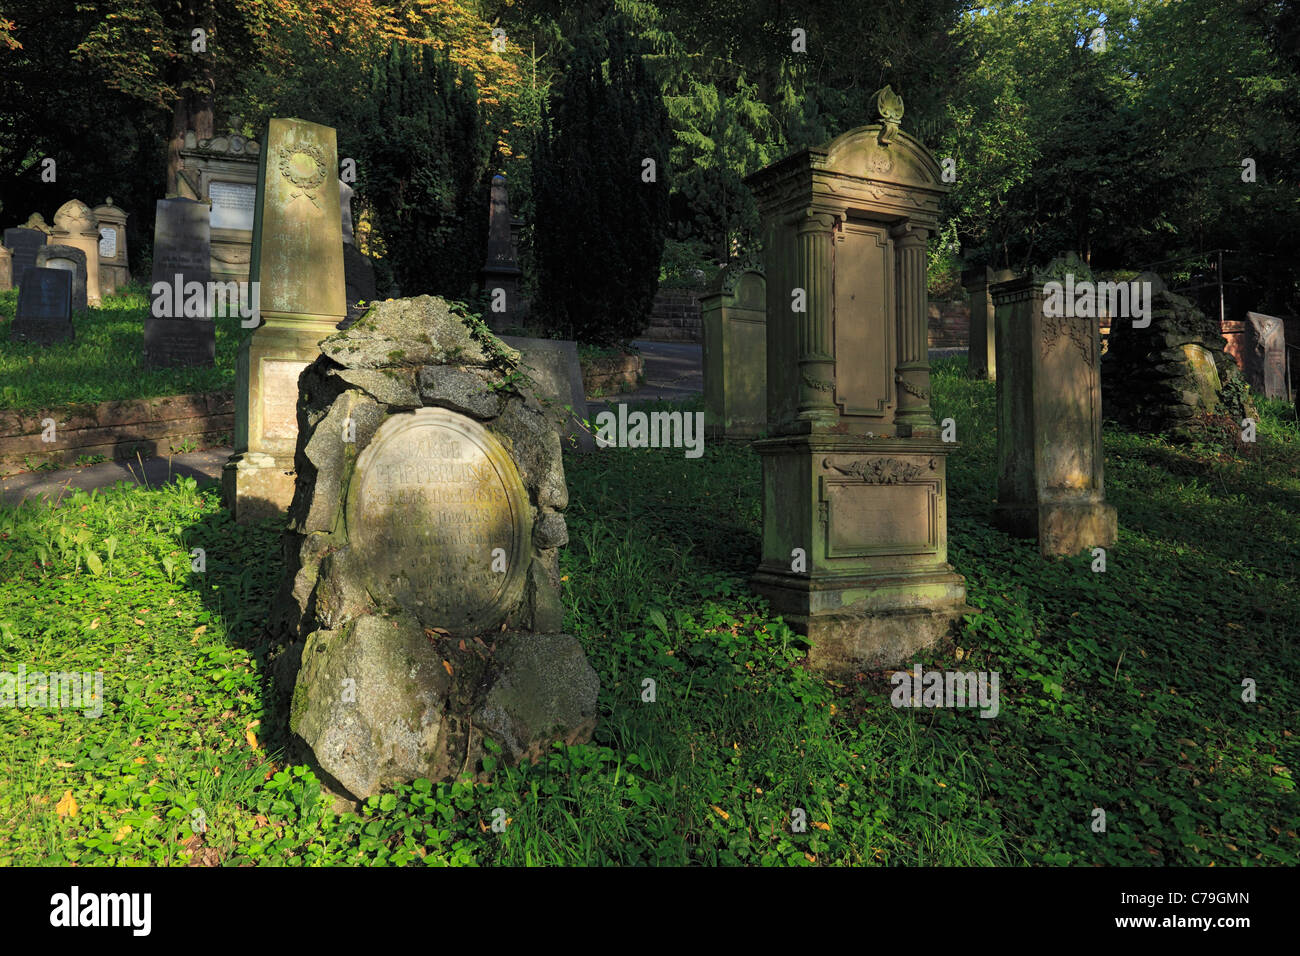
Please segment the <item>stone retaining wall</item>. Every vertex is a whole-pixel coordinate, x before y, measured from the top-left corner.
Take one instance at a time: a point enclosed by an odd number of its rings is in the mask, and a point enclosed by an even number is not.
[[[969,347],[970,321],[970,307],[966,300],[948,301],[938,301],[930,300],[928,306],[928,318],[927,327],[929,348],[965,348]]]
[[[589,398],[605,397],[636,389],[644,367],[644,358],[638,353],[625,353],[621,355],[606,356],[582,359],[581,366],[585,396]]]
[[[188,439],[200,447],[212,445],[234,433],[233,393],[219,392],[57,407],[38,411],[0,411],[0,470],[7,473],[27,469],[27,458],[34,465],[48,461],[61,465],[73,465],[78,457],[99,455],[114,459],[170,454],[172,445],[180,445]],[[47,443],[42,440],[44,419],[55,420],[54,442]]]
[[[703,337],[699,292],[686,289],[661,289],[656,294],[649,324],[642,336],[644,339],[656,341],[691,342],[702,343]]]

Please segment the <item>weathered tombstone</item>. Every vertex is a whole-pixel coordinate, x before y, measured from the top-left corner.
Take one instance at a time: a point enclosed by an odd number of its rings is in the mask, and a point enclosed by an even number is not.
[[[0,245],[0,291],[6,291],[13,288],[13,257],[11,252],[2,245]]]
[[[700,301],[703,330],[703,366],[705,417],[706,438],[754,438],[762,434],[766,426],[766,284],[761,268],[738,264],[723,271]]]
[[[207,204],[183,198],[157,200],[150,296],[151,310],[145,317],[144,335],[145,362],[150,367],[210,366],[215,363],[215,323],[209,311],[207,289],[210,279],[210,224]]]
[[[1015,276],[1011,270],[995,271],[986,267],[962,273],[962,284],[969,297],[970,311],[968,358],[968,372],[973,377],[984,379],[996,379],[996,342],[993,300],[991,290],[994,284],[1011,280]]]
[[[88,304],[87,285],[88,279],[85,253],[81,248],[62,244],[40,246],[37,250],[35,268],[67,270],[73,277],[71,307],[74,312],[84,311]]]
[[[48,238],[54,231],[53,227],[47,224],[42,215],[38,212],[33,212],[21,228],[29,229],[40,232]]]
[[[73,275],[69,270],[34,267],[28,270],[19,293],[15,316],[10,333],[11,340],[42,344],[50,344],[74,340],[75,333],[71,319]]]
[[[1136,326],[1131,316],[1113,318],[1106,351],[1101,361],[1103,415],[1139,432],[1159,433],[1176,440],[1196,440],[1206,427],[1217,427],[1209,419],[1226,415],[1235,422],[1258,415],[1243,387],[1244,379],[1235,361],[1228,354],[1218,318],[1205,315],[1189,299],[1169,291],[1158,274],[1145,272],[1136,281],[1150,289],[1144,326]]]
[[[360,302],[372,302],[376,295],[374,268],[370,259],[357,248],[354,241],[352,217],[350,204],[354,191],[346,182],[339,180],[341,223],[343,238],[343,257],[346,301],[351,311]]]
[[[181,164],[177,183],[179,196],[210,204],[210,272],[215,282],[248,282],[249,274],[260,148],[256,140],[249,140],[233,130],[226,134],[200,140],[189,130],[180,153]],[[241,122],[236,118],[233,124],[237,129]]]
[[[127,213],[114,205],[111,196],[93,210],[99,234],[98,254],[101,295],[110,295],[130,280],[126,227]]]
[[[811,638],[810,664],[822,670],[848,671],[898,662],[944,638],[953,622],[966,612],[964,580],[947,564],[945,461],[956,445],[943,442],[931,413],[926,318],[927,238],[937,227],[944,185],[938,164],[919,141],[898,129],[903,103],[888,86],[875,97],[880,122],[847,132],[824,146],[805,150],[749,177],[762,215],[767,287],[767,412],[769,437],[753,443],[762,459],[764,493],[762,559],[751,583],[793,627]]]
[[[559,633],[563,620],[558,554],[568,537],[563,513],[568,501],[559,441],[552,424],[526,387],[504,388],[515,354],[469,329],[444,300],[426,296],[380,303],[355,325],[323,340],[320,355],[301,375],[301,432],[297,442],[297,478],[285,542],[287,565],[271,627],[291,640],[278,668],[283,689],[293,686],[289,720],[295,746],[303,746],[345,797],[364,798],[398,782],[451,779],[466,769],[479,774],[490,739],[509,762],[538,758],[557,740],[585,742],[594,728],[599,681],[574,637]]]
[[[1260,313],[1246,312],[1249,347],[1246,351],[1246,361],[1243,371],[1249,384],[1267,399],[1289,399],[1287,378],[1285,324],[1281,318]]]
[[[347,314],[337,170],[336,134],[332,128],[296,119],[271,119],[260,161],[250,278],[260,285],[261,325],[241,344],[236,383],[235,452],[223,471],[223,489],[237,521],[244,522],[282,513],[292,499],[299,373],[320,354],[319,342],[334,331]]]
[[[89,206],[79,200],[74,199],[63,204],[56,212],[54,218],[54,228],[48,243],[76,247],[84,254],[85,268],[84,288],[86,301],[89,305],[97,307],[101,304],[98,249],[100,236],[94,214]]]
[[[994,284],[992,292],[995,309],[997,352],[997,457],[999,469],[997,524],[1016,536],[1037,538],[1043,556],[1072,555],[1086,548],[1112,546],[1117,536],[1116,510],[1105,502],[1101,432],[1100,331],[1096,316],[1050,315],[1045,311],[1043,281],[1031,275]]]
[[[521,354],[520,367],[532,380],[537,398],[555,417],[563,446],[585,452],[595,451],[595,439],[590,429],[583,424],[588,415],[580,362],[575,341],[502,336],[501,340]]]
[[[4,230],[4,245],[13,256],[13,268],[12,281],[14,287],[21,287],[23,277],[28,269],[35,268],[37,249],[46,244],[47,236],[42,231],[19,227]]]
[[[516,322],[519,313],[520,273],[517,263],[511,228],[512,221],[509,209],[506,177],[497,173],[492,179],[487,256],[482,272],[484,287],[491,299],[487,319],[491,329],[498,330],[507,328]]]

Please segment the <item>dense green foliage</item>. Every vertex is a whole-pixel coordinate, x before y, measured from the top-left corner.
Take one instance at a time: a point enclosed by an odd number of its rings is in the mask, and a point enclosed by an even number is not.
[[[533,158],[532,190],[536,219],[533,248],[537,269],[538,297],[534,307],[547,330],[557,337],[596,343],[612,343],[631,339],[643,330],[653,303],[668,220],[667,115],[639,46],[627,36],[623,22],[613,18],[586,34],[577,46],[546,115]]]
[[[1180,447],[1107,429],[1107,496],[1119,508],[1121,533],[1104,574],[1091,571],[1089,555],[1054,562],[992,528],[995,390],[947,362],[935,371],[936,412],[959,422],[960,449],[950,458],[950,555],[978,611],[927,665],[999,672],[1002,707],[994,720],[970,711],[892,708],[887,673],[872,672],[846,682],[823,681],[800,666],[803,646],[745,586],[759,551],[759,463],[748,448],[709,445],[699,461],[672,450],[620,450],[567,458],[570,543],[563,558],[567,630],[578,635],[601,679],[600,726],[592,745],[556,749],[537,765],[494,769],[483,783],[417,781],[372,799],[358,816],[328,813],[312,774],[276,758],[283,739],[269,720],[263,623],[278,580],[276,525],[235,526],[215,496],[186,482],[160,489],[72,495],[59,506],[0,511],[0,656],[9,668],[104,671],[104,716],[93,720],[73,710],[0,709],[0,863],[534,864],[593,863],[1296,865],[1300,860],[1294,728],[1300,715],[1294,623],[1300,616],[1300,433],[1280,404],[1266,406],[1255,447]],[[189,571],[192,547],[207,549],[206,573]],[[808,832],[790,832],[794,808],[807,811]],[[1092,832],[1093,808],[1107,810],[1107,832]],[[1258,702],[1242,702],[1243,679],[1257,681]],[[498,806],[511,821],[501,835],[489,827]],[[646,677],[657,681],[657,701],[641,701]]]
[[[432,294],[459,299],[471,297],[486,255],[493,139],[478,106],[473,77],[455,68],[444,54],[426,53],[423,48],[396,44],[373,68],[372,93],[375,110],[372,127],[359,140],[359,187],[373,212],[374,226],[384,238],[385,256],[402,295]]]

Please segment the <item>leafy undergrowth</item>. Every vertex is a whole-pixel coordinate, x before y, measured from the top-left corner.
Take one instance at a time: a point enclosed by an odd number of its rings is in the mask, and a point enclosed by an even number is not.
[[[67,405],[229,390],[234,387],[237,352],[241,336],[246,335],[237,316],[217,319],[215,330],[215,366],[211,367],[146,369],[143,359],[144,323],[149,308],[146,290],[140,286],[127,286],[118,294],[104,297],[102,307],[73,314],[74,341],[42,346],[12,341],[10,335],[18,294],[15,290],[0,292],[0,409],[41,410]]]
[[[670,450],[615,450],[568,458],[570,543],[562,560],[568,621],[601,677],[601,724],[591,745],[555,749],[540,764],[498,769],[488,784],[415,782],[372,799],[360,814],[333,814],[307,768],[281,766],[279,730],[268,726],[262,624],[279,576],[274,525],[234,526],[214,494],[187,481],[166,488],[77,495],[57,509],[0,510],[0,656],[4,669],[104,671],[103,716],[89,719],[76,709],[0,709],[0,863],[415,864],[1294,864],[1300,861],[1295,793],[1300,532],[1300,435],[1284,406],[1266,406],[1254,446],[1174,446],[1107,428],[1107,497],[1119,509],[1121,533],[1100,574],[1090,554],[1055,562],[991,527],[995,494],[994,387],[962,378],[960,361],[936,368],[936,413],[956,419],[961,446],[949,458],[950,560],[965,577],[973,607],[952,645],[922,659],[929,666],[999,672],[1000,711],[990,720],[971,710],[894,709],[885,673],[829,683],[800,666],[806,647],[750,593],[746,581],[759,556],[760,470],[750,450],[711,444],[701,460]],[[191,548],[205,549],[206,571],[190,571]],[[1254,681],[1256,701],[1242,701],[1244,680]]]

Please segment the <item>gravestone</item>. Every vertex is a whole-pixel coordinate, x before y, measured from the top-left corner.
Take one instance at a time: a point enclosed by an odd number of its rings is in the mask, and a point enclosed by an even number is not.
[[[210,279],[210,229],[208,204],[183,198],[157,200],[150,296],[151,307],[144,324],[144,349],[146,366],[153,367],[212,366],[215,360],[215,325],[208,308],[206,290]],[[203,306],[198,306],[198,293],[203,295]]]
[[[762,434],[766,426],[766,283],[760,268],[736,264],[723,271],[700,301],[703,330],[703,367],[705,414],[705,434],[707,438],[755,438]]]
[[[1139,432],[1162,434],[1179,441],[1197,440],[1212,417],[1227,416],[1238,424],[1244,417],[1258,417],[1247,395],[1241,371],[1227,351],[1217,316],[1207,316],[1185,297],[1170,292],[1158,274],[1145,273],[1136,280],[1150,285],[1148,326],[1135,328],[1132,317],[1113,318],[1106,351],[1101,361],[1103,415]]]
[[[208,204],[210,229],[209,270],[214,282],[248,282],[249,275],[260,147],[256,140],[249,140],[233,130],[211,138],[198,139],[192,131],[187,131],[183,148],[179,151],[181,164],[177,182],[179,196]],[[236,117],[233,124],[237,129],[241,121]]]
[[[35,268],[67,270],[73,277],[71,307],[74,312],[83,311],[87,308],[88,298],[86,286],[88,280],[85,253],[80,247],[61,245],[41,245],[37,250]]]
[[[425,296],[379,303],[356,324],[323,340],[320,355],[300,376],[302,431],[296,447],[297,478],[285,539],[286,569],[271,624],[290,644],[276,667],[282,692],[292,687],[289,721],[294,744],[352,799],[419,777],[439,781],[482,769],[486,739],[494,742],[507,760],[537,759],[557,740],[587,741],[594,727],[599,682],[574,637],[559,633],[563,621],[558,556],[568,537],[563,513],[568,501],[559,441],[552,423],[526,386],[504,387],[517,353],[469,329],[444,300]]]
[[[23,277],[27,270],[35,267],[37,250],[46,243],[46,234],[41,231],[18,227],[4,230],[4,245],[12,255],[13,263],[12,283],[20,289]]]
[[[1105,502],[1101,432],[1100,329],[1095,316],[1046,315],[1042,278],[1030,275],[995,284],[992,289],[996,323],[998,502],[995,523],[1016,536],[1037,538],[1043,556],[1071,555],[1088,548],[1112,546],[1117,536],[1116,510]]]
[[[817,669],[842,672],[895,663],[944,639],[954,621],[966,612],[964,580],[947,563],[946,456],[958,446],[943,442],[931,412],[926,311],[927,239],[938,227],[941,197],[947,190],[938,165],[922,143],[898,128],[903,102],[888,86],[876,94],[877,123],[850,131],[822,146],[802,151],[748,177],[760,208],[767,289],[767,430],[770,437],[755,442],[763,472],[762,560],[750,583],[792,627],[811,638],[810,664]]]
[[[97,308],[101,302],[98,249],[100,238],[95,216],[89,206],[79,200],[74,199],[63,204],[55,213],[53,230],[49,237],[48,243],[75,247],[82,251],[85,264],[84,290],[86,303]],[[79,307],[74,302],[74,309]]]
[[[127,213],[114,205],[111,196],[106,198],[105,203],[94,208],[93,212],[99,233],[99,239],[97,252],[101,295],[111,294],[130,281],[126,226]]]
[[[360,313],[355,307],[360,302],[370,303],[374,301],[376,294],[374,270],[372,262],[355,244],[350,203],[354,192],[351,186],[339,179],[341,222],[343,241],[343,259],[345,279],[345,297],[351,313]]]
[[[1265,398],[1289,400],[1286,355],[1285,323],[1281,318],[1260,313],[1246,312],[1246,318],[1248,347],[1245,352],[1244,374],[1248,383]]]
[[[1010,270],[995,270],[986,267],[967,271],[962,273],[962,284],[969,297],[970,309],[968,357],[968,371],[972,377],[984,379],[996,379],[996,328],[992,295],[992,285],[1014,279],[1014,273]]]
[[[73,275],[69,270],[32,267],[27,273],[19,293],[15,316],[10,333],[10,341],[40,344],[51,344],[74,340],[75,333],[71,319],[72,304]]]
[[[298,119],[271,119],[260,159],[250,278],[260,284],[261,323],[240,347],[236,387],[235,452],[223,470],[223,489],[237,521],[244,522],[282,513],[293,497],[294,446],[297,434],[298,376],[319,354],[319,342],[334,331],[347,315],[335,130]]]
[[[502,336],[501,340],[521,354],[520,368],[532,381],[537,397],[554,417],[563,447],[585,452],[595,451],[595,435],[582,423],[587,417],[587,407],[577,346],[575,341]]]
[[[482,272],[484,288],[490,297],[490,303],[486,318],[491,328],[495,330],[505,329],[517,323],[521,311],[519,300],[521,271],[518,267],[511,227],[512,221],[509,208],[506,177],[497,173],[492,179],[491,190],[487,256]]]
[[[54,231],[53,227],[46,223],[42,215],[38,212],[33,212],[21,227],[41,232],[48,238]]]
[[[6,291],[13,288],[13,258],[12,253],[2,245],[0,245],[0,291]]]

